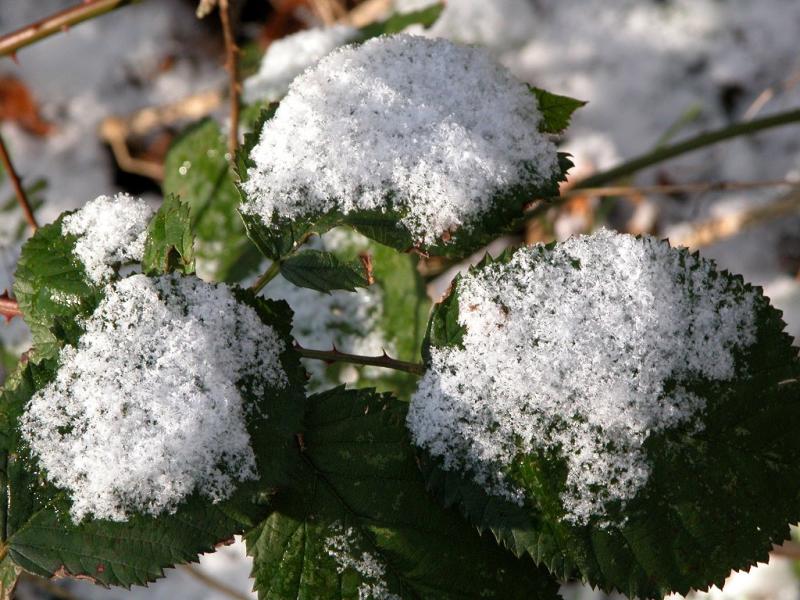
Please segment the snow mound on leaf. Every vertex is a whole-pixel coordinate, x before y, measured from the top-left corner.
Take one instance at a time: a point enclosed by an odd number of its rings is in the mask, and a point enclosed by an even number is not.
[[[93,283],[98,284],[109,280],[113,274],[113,265],[141,261],[144,251],[147,226],[154,213],[144,200],[134,198],[126,194],[119,194],[115,196],[101,196],[91,201],[74,213],[64,218],[62,226],[63,233],[79,236],[74,248],[74,253],[84,266],[87,276]]]
[[[108,286],[103,301],[82,325],[85,331],[76,347],[64,346],[56,379],[33,396],[21,420],[21,433],[52,483],[71,492],[73,518],[76,522],[87,516],[123,521],[132,514],[172,512],[185,497],[196,491],[216,502],[229,498],[237,482],[256,478],[256,462],[244,419],[254,407],[245,405],[245,397],[260,397],[267,388],[285,388],[288,379],[278,359],[285,345],[274,330],[263,322],[253,308],[237,301],[228,286],[207,284],[193,277],[164,276],[156,278],[135,275]]]
[[[605,516],[608,503],[629,501],[648,480],[649,466],[643,445],[650,435],[678,426],[700,429],[704,400],[689,389],[693,380],[727,381],[736,375],[735,353],[756,340],[756,292],[732,278],[717,275],[713,264],[651,238],[641,239],[604,230],[593,235],[574,238],[551,249],[539,245],[518,250],[507,263],[494,263],[465,275],[457,284],[459,323],[466,329],[462,347],[432,348],[430,366],[413,399],[407,423],[415,443],[443,460],[445,469],[466,469],[490,492],[521,503],[523,493],[504,474],[524,454],[540,450],[562,456],[568,469],[562,500],[566,520],[583,525],[594,516]]]
[[[432,244],[446,231],[473,226],[492,206],[493,196],[519,186],[536,186],[552,179],[559,169],[555,144],[537,131],[541,116],[531,91],[481,49],[460,46],[447,41],[404,35],[375,38],[361,45],[339,48],[295,80],[272,120],[267,123],[251,156],[254,162],[244,186],[248,197],[241,210],[260,217],[267,226],[278,216],[288,219],[307,217],[338,210],[343,213],[396,210],[403,216],[400,221],[418,242]]]
[[[247,102],[265,101],[272,102],[278,101],[286,94],[292,81],[299,75],[335,49],[357,38],[360,30],[344,25],[336,25],[331,27],[310,29],[286,36],[270,44],[263,58],[258,72],[244,81],[244,97]]]

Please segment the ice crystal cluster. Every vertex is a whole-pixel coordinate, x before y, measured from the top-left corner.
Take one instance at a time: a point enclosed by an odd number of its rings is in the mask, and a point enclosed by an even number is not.
[[[309,29],[284,37],[270,44],[263,58],[258,72],[244,82],[244,97],[247,102],[265,101],[270,102],[277,102],[286,94],[292,81],[299,75],[335,49],[359,37],[359,29],[344,25],[336,25],[330,27]]]
[[[73,519],[79,521],[87,515],[120,521],[135,513],[157,514],[172,511],[188,495],[196,491],[216,502],[230,497],[236,482],[256,478],[256,463],[244,419],[254,407],[245,405],[243,394],[259,396],[268,388],[285,388],[288,380],[278,359],[285,345],[272,328],[263,323],[253,308],[237,301],[229,288],[186,277],[134,275],[107,286],[105,296],[94,313],[81,324],[85,331],[76,347],[65,345],[60,354],[57,378],[33,396],[21,420],[21,433],[50,480],[71,493]]]
[[[119,194],[113,197],[101,196],[87,203],[79,210],[63,219],[62,233],[78,236],[73,252],[83,265],[89,280],[96,284],[106,282],[113,274],[112,266],[132,262],[138,262],[142,259],[146,236],[146,228],[153,214],[152,210],[144,200],[134,198],[126,194]]]
[[[254,162],[244,186],[248,199],[241,210],[260,217],[267,226],[276,218],[302,218],[337,210],[345,214],[361,210],[396,210],[403,215],[401,222],[418,242],[433,244],[443,233],[462,227],[469,228],[491,208],[494,194],[516,186],[538,185],[552,178],[559,166],[554,144],[537,131],[541,115],[529,89],[491,59],[484,50],[408,35],[379,37],[358,46],[348,46],[336,50],[295,80],[272,120],[267,123],[251,156]]]
[[[648,480],[649,468],[643,445],[650,435],[678,426],[701,429],[704,400],[685,388],[689,380],[727,381],[737,373],[734,354],[756,341],[755,293],[735,280],[717,275],[713,264],[651,238],[639,238],[605,231],[572,239],[550,250],[541,245],[518,250],[507,263],[494,263],[464,276],[457,284],[459,322],[465,329],[463,347],[433,348],[430,367],[415,394],[407,421],[415,443],[442,459],[445,469],[465,469],[490,492],[520,502],[523,494],[503,473],[522,454],[538,451],[560,455],[569,469],[561,499],[567,521],[584,525],[593,516],[605,517],[610,502],[630,500]]]
[[[344,528],[338,523],[332,527],[332,534],[326,538],[324,546],[325,552],[334,559],[337,565],[337,570],[340,574],[349,569],[355,571],[363,581],[358,589],[358,600],[401,600],[400,596],[389,592],[385,580],[386,568],[384,564],[369,552],[361,552],[356,549],[356,535],[353,528]]]

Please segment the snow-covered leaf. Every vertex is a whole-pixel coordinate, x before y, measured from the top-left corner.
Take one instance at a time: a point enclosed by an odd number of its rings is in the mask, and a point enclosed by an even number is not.
[[[272,515],[245,536],[249,554],[253,555],[255,586],[261,599],[313,598],[318,599],[465,599],[469,598],[534,599],[557,599],[557,583],[542,569],[536,568],[529,558],[517,559],[497,545],[488,535],[481,536],[453,511],[443,509],[427,496],[403,425],[406,404],[369,390],[349,391],[339,388],[310,398],[305,433],[298,439],[298,475],[291,485],[277,491],[271,502]]]
[[[195,269],[194,258],[194,237],[192,229],[189,204],[174,195],[168,195],[148,226],[147,235],[142,263],[143,270],[148,273],[157,274],[178,271],[187,274],[193,273]]]
[[[91,313],[99,299],[100,287],[88,279],[84,267],[74,254],[76,236],[62,234],[63,215],[55,222],[40,228],[23,246],[15,275],[14,291],[27,324],[31,329],[37,353],[47,354],[61,346],[58,338],[75,339],[75,318]]]
[[[238,482],[234,489],[226,490],[224,499],[212,502],[202,490],[194,491],[171,510],[156,515],[142,512],[127,515],[125,520],[100,519],[88,516],[76,521],[73,491],[55,486],[40,459],[43,449],[30,443],[31,407],[37,396],[54,384],[69,355],[57,351],[21,366],[8,382],[0,399],[0,446],[3,468],[2,492],[9,501],[2,504],[5,525],[3,542],[13,562],[28,571],[47,577],[55,575],[85,576],[103,584],[128,586],[142,584],[162,576],[164,568],[190,560],[251,527],[266,516],[265,500],[274,488],[287,481],[294,452],[294,434],[300,429],[304,408],[304,372],[292,347],[290,335],[292,315],[285,303],[257,299],[248,291],[232,290],[235,301],[249,308],[284,341],[278,360],[287,381],[283,387],[258,387],[250,375],[240,383],[246,431],[255,461],[257,477]],[[146,371],[160,364],[162,374],[169,373],[169,356],[143,358],[141,365],[130,364],[132,385],[147,386],[152,379]],[[117,436],[130,445],[132,456],[122,460],[133,460],[144,449],[133,450],[137,440],[124,438],[130,415],[142,410],[136,399],[120,393],[119,402],[130,407],[120,418]],[[114,457],[107,465],[94,464],[94,470],[108,471],[111,482],[117,469],[131,470]],[[94,422],[75,421],[60,434],[67,437],[71,427],[87,428],[102,436],[96,418]],[[154,418],[167,428],[169,415],[179,411],[180,397],[170,401],[172,413],[162,411]],[[125,368],[109,359],[108,372],[125,378]],[[88,448],[82,460],[94,461],[97,449],[87,437]],[[148,423],[142,423],[137,437],[149,437]],[[207,286],[193,278],[174,277],[174,286],[184,280]],[[120,328],[118,345],[121,349],[127,339]],[[75,385],[88,385],[86,375],[75,380]],[[118,283],[122,285],[144,275],[135,275]],[[230,409],[230,400],[219,396],[218,400]],[[59,409],[55,396],[51,409],[54,415]],[[119,381],[119,389],[132,389],[126,382]],[[194,396],[194,412],[203,410]],[[107,440],[109,448],[118,446],[117,440]],[[86,479],[105,475],[91,471]],[[253,341],[236,337],[244,345]],[[212,365],[211,371],[218,374],[221,369]],[[210,384],[220,393],[219,382]],[[169,437],[182,436],[185,432],[175,432]],[[143,490],[129,490],[136,497]],[[143,489],[151,484],[141,480]],[[147,464],[136,467],[146,471]],[[182,459],[173,453],[173,461]]]
[[[412,404],[409,422],[431,490],[448,506],[456,505],[478,526],[519,555],[528,554],[561,578],[579,578],[601,588],[647,599],[722,583],[730,572],[766,560],[773,543],[781,543],[800,516],[797,487],[800,415],[800,362],[780,316],[760,291],[701,258],[652,240],[602,233],[592,238],[578,238],[560,246],[533,247],[489,261],[457,280],[452,294],[434,310],[424,353],[429,369]]]
[[[332,253],[315,250],[304,250],[292,256],[281,262],[280,272],[287,280],[296,285],[325,293],[335,290],[355,291],[358,287],[368,287],[372,282],[372,274],[364,261],[343,259]]]
[[[166,198],[173,194],[189,205],[193,231],[197,239],[195,251],[198,272],[204,277],[216,281],[238,282],[258,268],[260,259],[257,251],[248,240],[241,220],[237,212],[239,197],[226,153],[225,139],[217,123],[210,119],[206,119],[185,130],[173,143],[165,159],[165,176],[162,189]]]
[[[536,198],[556,196],[569,162],[557,153],[554,144],[538,130],[543,121],[526,85],[516,80],[481,49],[460,47],[446,41],[401,35],[382,37],[332,53],[296,80],[291,90],[260,130],[247,159],[238,161],[243,197],[241,209],[250,237],[270,259],[283,257],[311,232],[322,233],[337,225],[347,225],[370,238],[401,251],[417,248],[428,253],[462,256],[515,226],[526,205]],[[394,93],[374,94],[382,86],[389,86]],[[440,94],[443,85],[449,86],[447,95]]]

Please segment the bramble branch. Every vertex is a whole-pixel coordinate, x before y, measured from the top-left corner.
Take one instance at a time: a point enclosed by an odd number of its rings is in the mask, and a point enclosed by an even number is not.
[[[383,356],[371,357],[343,353],[334,348],[330,351],[322,351],[303,348],[303,347],[296,343],[295,348],[302,357],[311,359],[320,360],[329,363],[346,363],[364,366],[372,366],[390,369],[410,373],[416,375],[422,375],[425,371],[424,365],[417,363],[406,362],[393,359],[384,352]]]
[[[0,57],[4,56],[15,55],[17,51],[40,40],[63,31],[67,31],[70,27],[102,15],[129,4],[132,4],[140,0],[85,0],[80,3],[0,37]]]
[[[23,211],[25,218],[31,229],[34,233],[38,229],[38,225],[20,179],[14,167],[2,136],[0,134],[0,160],[4,169],[8,174],[16,195],[19,204]]]
[[[238,145],[238,137],[240,113],[240,85],[238,79],[238,56],[239,50],[236,44],[232,21],[231,0],[219,0],[219,12],[223,30],[226,54],[226,67],[229,77],[230,99],[230,118],[229,151],[233,157]]]
[[[7,292],[0,296],[0,316],[4,317],[6,321],[10,321],[13,317],[20,316],[23,314],[19,308],[17,301],[9,297]]]
[[[662,147],[627,162],[610,170],[591,176],[576,183],[573,189],[579,189],[600,187],[636,173],[646,168],[678,156],[737,137],[751,135],[764,130],[794,123],[800,122],[800,108],[790,111],[779,113],[759,119],[739,123],[714,131],[703,133],[676,144]]]

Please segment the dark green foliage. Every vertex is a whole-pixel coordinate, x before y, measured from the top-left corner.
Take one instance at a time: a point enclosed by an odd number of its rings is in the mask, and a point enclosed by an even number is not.
[[[192,230],[197,240],[195,248],[197,260],[203,273],[216,281],[236,282],[257,270],[260,260],[258,253],[245,234],[244,226],[237,212],[239,196],[228,159],[224,136],[215,122],[207,118],[187,129],[172,145],[165,159],[165,174],[163,189],[165,197],[172,195],[178,196],[183,204],[188,204]]]
[[[570,97],[557,95],[536,87],[529,86],[530,91],[535,95],[539,109],[542,114],[542,118],[539,129],[543,133],[558,134],[565,130],[569,125],[574,112],[588,103]]]
[[[686,388],[706,401],[703,429],[698,433],[682,427],[652,435],[644,445],[651,470],[647,485],[625,506],[610,506],[608,518],[595,518],[582,527],[565,522],[560,498],[565,488],[566,466],[561,458],[537,453],[517,458],[508,475],[527,492],[524,507],[490,496],[466,475],[443,471],[437,461],[427,456],[420,456],[430,489],[448,506],[457,505],[480,530],[489,531],[504,545],[520,556],[528,554],[562,579],[579,578],[607,590],[619,590],[630,597],[657,598],[673,591],[681,593],[722,584],[732,569],[746,569],[758,561],[766,561],[772,544],[789,538],[789,524],[800,521],[800,497],[796,483],[800,478],[800,438],[792,433],[800,429],[800,362],[779,313],[761,295],[757,303],[758,341],[737,357],[737,378],[726,382],[696,381]],[[458,322],[457,291],[434,309],[424,353],[428,358],[430,347],[460,346],[464,331]],[[722,271],[719,276],[742,281]],[[509,254],[496,260],[507,261]]]
[[[332,253],[313,250],[304,250],[292,256],[281,262],[280,269],[281,275],[295,285],[326,293],[336,290],[354,291],[359,287],[368,287],[371,283],[371,275],[364,262],[357,260],[345,260]]]
[[[436,599],[499,598],[503,600],[557,598],[558,585],[545,571],[536,568],[529,559],[518,560],[461,520],[455,513],[438,507],[426,494],[405,430],[405,404],[369,390],[349,391],[339,388],[310,398],[304,435],[298,440],[296,477],[291,485],[277,491],[269,518],[246,535],[248,551],[254,558],[254,575],[260,599],[312,598],[322,600],[359,599],[359,589],[383,583],[383,591],[408,599]],[[352,559],[362,559],[366,552],[385,569],[380,581],[360,575],[357,568],[348,568],[330,554],[332,536],[347,535]]]
[[[194,236],[192,230],[189,204],[181,201],[179,197],[172,195],[168,195],[148,226],[147,235],[142,263],[143,271],[150,274],[158,274],[178,271],[187,274],[193,273],[195,269],[194,258]]]

